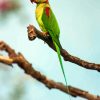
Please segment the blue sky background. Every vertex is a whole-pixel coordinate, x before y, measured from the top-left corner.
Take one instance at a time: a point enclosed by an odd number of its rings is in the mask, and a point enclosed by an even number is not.
[[[100,63],[100,0],[66,0],[62,1],[56,0],[57,1],[51,0],[50,1],[50,3],[53,10],[57,18],[60,28],[61,32],[60,39],[62,46],[71,54],[76,56],[80,58],[91,62]],[[2,40],[6,42],[11,46],[18,52],[19,52],[23,53],[28,60],[29,61],[33,64],[34,68],[41,72],[50,78],[56,81],[58,81],[64,83],[63,75],[62,74],[56,53],[51,49],[42,41],[38,39],[37,39],[33,41],[29,41],[27,37],[27,28],[26,28],[29,24],[33,24],[34,25],[39,29],[38,25],[35,19],[35,4],[32,5],[29,0],[22,0],[22,3],[23,7],[21,10],[21,14],[15,13],[17,14],[10,14],[6,20],[6,22],[0,22],[0,40]],[[68,100],[70,98],[66,94],[58,90],[52,89],[53,90],[48,90],[45,86],[29,76],[24,74],[23,70],[22,70],[17,66],[15,64],[13,69],[2,64],[0,64],[1,68],[0,69],[0,86],[1,90],[0,93],[0,100],[10,100],[12,99],[9,97],[13,97],[15,87],[23,90],[22,93],[22,97],[19,99],[18,98],[15,100]],[[72,63],[63,61],[65,67],[64,67],[68,81],[68,84],[88,91],[93,94],[100,95],[100,73],[96,71],[87,70]],[[72,98],[72,100],[84,100],[86,99],[78,98]]]

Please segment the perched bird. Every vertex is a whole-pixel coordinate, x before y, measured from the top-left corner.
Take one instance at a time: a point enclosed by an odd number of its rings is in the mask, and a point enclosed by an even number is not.
[[[48,0],[31,0],[32,4],[33,2],[37,4],[35,13],[36,15],[36,19],[41,29],[44,34],[45,35],[50,36],[55,47],[57,52],[60,64],[64,77],[68,91],[69,93],[69,89],[68,89],[66,76],[64,70],[62,61],[61,57],[60,48],[61,50],[61,45],[59,40],[59,36],[60,32],[59,26],[55,16],[52,10],[51,9],[50,5]]]

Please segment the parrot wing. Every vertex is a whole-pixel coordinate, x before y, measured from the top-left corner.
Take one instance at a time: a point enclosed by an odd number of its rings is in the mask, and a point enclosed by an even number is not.
[[[60,47],[59,37],[60,31],[58,24],[58,23],[55,16],[50,7],[44,7],[43,13],[42,16],[42,21],[46,30],[48,31],[54,42],[55,41],[56,42],[59,47]]]
[[[50,35],[52,39],[52,40],[57,52],[60,64],[62,71],[65,81],[67,87],[68,93],[70,93],[69,90],[67,82],[67,80],[64,69],[61,57],[60,50],[61,44],[60,46],[59,37],[60,31],[57,20],[56,19],[54,14],[50,8],[51,7],[44,7],[43,13],[42,16],[42,21],[46,30],[47,30],[47,33],[48,31]]]
[[[44,25],[46,30],[48,31],[53,41],[53,43],[56,49],[58,56],[60,64],[64,77],[66,84],[67,86],[67,82],[66,75],[65,74],[63,65],[60,52],[60,47],[59,36],[60,30],[56,19],[55,16],[52,11],[49,7],[45,7],[43,12],[42,19]]]

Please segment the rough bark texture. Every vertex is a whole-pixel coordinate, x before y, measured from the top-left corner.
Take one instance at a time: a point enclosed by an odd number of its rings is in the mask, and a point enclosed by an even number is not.
[[[91,63],[81,59],[70,54],[64,49],[61,47],[61,54],[65,61],[68,61],[75,64],[79,65],[81,67],[88,69],[100,71],[100,64]],[[28,36],[29,40],[34,40],[36,37],[42,40],[48,44],[50,48],[52,48],[54,51],[55,49],[51,39],[49,38],[51,37],[48,37],[44,36],[42,32],[41,32],[32,25],[30,25],[27,27],[28,31]]]
[[[19,67],[25,71],[25,73],[31,76],[42,83],[47,87],[50,89],[57,89],[74,97],[79,97],[77,96],[90,100],[100,100],[100,96],[97,96],[89,93],[89,92],[76,88],[72,86],[68,86],[69,88],[70,93],[68,92],[66,86],[63,84],[59,82],[54,82],[56,81],[51,80],[44,75],[42,74],[38,71],[33,68],[32,64],[29,63],[24,57],[21,53],[16,53],[12,48],[2,41],[0,41],[0,51],[6,51],[8,53],[8,57],[2,56],[1,54],[0,58],[0,62],[5,64],[13,66],[11,65],[14,64],[14,63],[18,65]]]

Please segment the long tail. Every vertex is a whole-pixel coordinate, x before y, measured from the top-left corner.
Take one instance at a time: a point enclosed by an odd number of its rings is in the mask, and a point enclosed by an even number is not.
[[[70,92],[68,86],[67,80],[64,69],[61,57],[60,49],[58,45],[57,45],[55,41],[53,41],[54,44],[56,49],[59,60],[62,71],[65,81],[68,93],[70,94]],[[70,99],[71,100],[71,97],[69,97]]]

